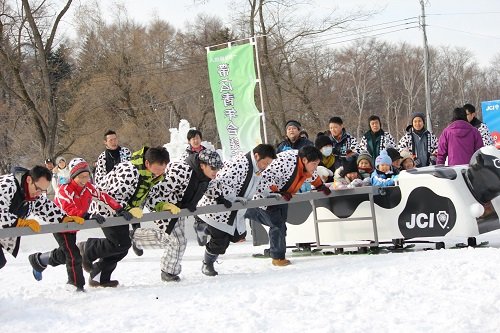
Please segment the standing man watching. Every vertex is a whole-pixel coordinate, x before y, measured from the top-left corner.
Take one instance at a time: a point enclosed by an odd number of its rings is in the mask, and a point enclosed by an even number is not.
[[[101,153],[97,159],[94,177],[94,180],[97,187],[102,189],[103,182],[105,177],[114,167],[116,165],[122,162],[130,161],[131,157],[131,152],[128,148],[119,146],[118,140],[116,132],[112,130],[108,130],[104,135],[104,143],[106,150]]]
[[[333,147],[333,153],[335,156],[335,160],[334,169],[338,169],[342,164],[342,160],[350,156],[359,152],[358,145],[356,138],[346,131],[343,125],[343,120],[339,117],[331,117],[329,121],[329,130],[330,134],[329,136],[332,141]]]
[[[288,120],[285,126],[286,132],[286,139],[280,143],[277,147],[277,153],[293,149],[298,150],[305,146],[313,146],[314,144],[306,138],[302,137],[300,134],[301,129],[301,125],[298,121],[294,120]]]

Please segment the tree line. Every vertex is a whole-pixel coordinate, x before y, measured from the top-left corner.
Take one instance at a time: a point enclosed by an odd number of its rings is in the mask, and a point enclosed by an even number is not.
[[[203,132],[204,137],[217,145],[218,139],[207,68],[205,47],[256,35],[259,49],[263,94],[269,142],[274,144],[282,140],[287,119],[298,119],[311,135],[326,130],[330,116],[342,116],[346,129],[359,138],[368,128],[367,118],[373,114],[381,116],[383,128],[398,138],[402,136],[411,113],[425,110],[422,48],[406,43],[390,43],[376,38],[359,38],[347,43],[331,43],[324,36],[344,35],[350,31],[352,24],[364,19],[372,13],[354,12],[348,14],[326,13],[320,18],[310,19],[297,10],[305,2],[257,0],[242,1],[229,27],[218,17],[202,15],[181,29],[156,16],[146,24],[137,23],[124,7],[116,5],[112,21],[106,21],[98,2],[79,6],[73,23],[78,37],[74,39],[60,39],[61,21],[74,2],[68,0],[62,4],[54,1],[0,0],[0,137],[0,169],[4,174],[14,165],[30,165],[58,155],[81,156],[92,162],[102,149],[102,134],[110,128],[118,132],[123,145],[136,149],[143,145],[159,145],[170,141],[168,128],[177,126],[179,119],[185,119]],[[438,134],[449,122],[453,108],[467,102],[479,106],[480,101],[500,98],[500,54],[487,66],[479,66],[470,50],[460,48],[436,47],[430,49],[433,132]],[[256,104],[260,107],[258,92],[256,88]]]

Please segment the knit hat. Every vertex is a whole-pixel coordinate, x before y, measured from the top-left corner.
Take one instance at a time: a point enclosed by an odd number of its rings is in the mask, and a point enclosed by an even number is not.
[[[72,179],[84,172],[89,172],[90,174],[90,169],[88,163],[82,158],[75,158],[70,161],[68,166],[70,170],[70,178]]]
[[[358,172],[357,161],[357,156],[354,155],[346,158],[342,160],[342,168],[343,168],[340,174],[341,177],[345,177],[348,173],[354,172]]]
[[[66,162],[66,159],[64,157],[60,156],[56,158],[56,164],[59,164],[60,161],[62,161]]]
[[[392,161],[388,154],[386,150],[382,150],[380,153],[380,155],[376,158],[375,162],[375,166],[377,169],[380,164],[384,164],[391,165],[392,163]]]
[[[357,165],[359,165],[359,162],[362,160],[367,160],[373,168],[373,159],[371,155],[368,151],[362,151],[358,157],[357,160]]]
[[[387,153],[393,162],[397,160],[400,160],[402,157],[397,149],[396,149],[392,147],[388,147],[390,148],[386,148]]]
[[[406,159],[410,159],[409,158],[413,160],[413,156],[412,155],[408,149],[403,149],[405,150],[402,150],[400,154],[401,154],[402,161],[403,163]]]
[[[218,170],[222,168],[223,167],[223,163],[221,158],[219,154],[215,151],[210,149],[205,149],[201,151],[200,151],[198,155],[199,161],[206,164],[212,168],[218,169]]]
[[[418,117],[421,118],[424,124],[425,127],[425,117],[424,113],[418,112],[416,112],[412,114],[411,119],[411,124],[413,124],[413,122],[414,118]]]
[[[299,130],[301,129],[301,123],[295,120],[288,120],[285,126],[285,130],[286,129],[290,126],[294,126],[295,127]]]
[[[333,146],[333,144],[330,138],[326,135],[320,135],[316,138],[315,143],[315,147],[321,150],[324,146],[331,145]]]

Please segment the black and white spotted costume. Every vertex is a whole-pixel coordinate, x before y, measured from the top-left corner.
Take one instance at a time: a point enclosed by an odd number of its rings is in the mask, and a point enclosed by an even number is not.
[[[421,161],[417,163],[417,167],[423,166],[427,166],[431,164],[430,156],[437,154],[438,143],[438,139],[434,134],[427,130],[421,135],[425,137],[426,142],[428,156],[427,160]],[[400,140],[398,144],[398,149],[400,152],[405,149],[409,151],[413,154],[418,154],[414,146],[413,131],[413,127],[408,125],[407,131],[404,135]],[[416,160],[420,157],[416,156]]]
[[[106,239],[89,238],[86,243],[85,248],[85,254],[88,260],[92,262],[99,259],[97,263],[93,264],[92,270],[90,274],[91,278],[101,283],[105,283],[109,282],[112,273],[116,267],[118,262],[126,256],[131,245],[128,225],[121,225],[112,227],[102,228]],[[102,184],[102,190],[106,192],[118,202],[123,207],[129,207],[133,200],[138,200],[130,207],[138,207],[142,205],[141,198],[137,199],[137,194],[142,185],[145,182],[144,177],[150,178],[154,176],[151,172],[145,169],[144,162],[144,155],[149,148],[145,147],[134,153],[131,161],[123,162],[115,166],[112,171],[106,175]],[[108,217],[116,214],[110,207],[98,201],[93,201],[89,209],[89,214],[97,214]],[[151,188],[146,186],[144,190],[145,195],[142,200],[144,200]]]
[[[245,154],[241,154],[224,163],[224,167],[218,172],[214,181],[217,185],[210,188],[199,202],[198,206],[212,205],[217,203],[217,198],[222,196],[228,200],[234,202],[237,197],[248,199],[252,199],[262,178],[260,173],[253,152]],[[246,232],[246,227],[245,218],[246,208],[242,210],[227,212],[199,215],[199,218],[209,225],[208,232],[211,236],[210,240],[206,246],[208,252],[215,255],[224,254],[230,242],[237,242],[245,238]]]
[[[302,162],[298,155],[298,151],[294,150],[290,150],[278,154],[276,159],[262,173],[262,179],[257,189],[254,199],[259,199],[267,197],[272,192],[295,194],[305,182],[309,182],[317,188],[323,184],[316,171],[310,174],[304,172]],[[247,210],[246,217],[256,222],[269,226],[270,254],[273,259],[284,259],[286,250],[286,222],[287,218],[288,204],[282,204],[267,207],[255,208],[251,208]]]
[[[169,163],[164,180],[152,188],[145,202],[145,206],[151,211],[156,211],[159,204],[166,202],[171,203],[180,208],[188,208],[192,210],[196,209],[197,204],[209,186],[210,179],[204,175],[200,167],[200,162],[198,158],[198,154],[193,154],[187,157],[185,161],[178,161]],[[133,242],[138,248],[165,249],[160,265],[163,272],[173,275],[178,275],[182,270],[181,262],[186,248],[187,240],[185,236],[185,217],[169,220],[157,220],[155,222],[159,228],[140,228],[136,229],[133,235]]]
[[[382,132],[378,146],[378,151],[373,151],[369,145],[368,145],[371,133],[371,131],[366,132],[363,136],[358,146],[359,152],[363,151],[367,151],[373,156],[378,156],[381,151],[387,148],[392,147],[396,147],[396,142],[393,136],[388,132],[381,130]]]
[[[477,128],[482,138],[484,146],[490,145],[494,145],[494,141],[490,132],[489,129],[485,123],[480,121],[477,117],[474,117],[470,124]]]
[[[124,147],[119,147],[119,160],[114,161],[112,156],[108,149],[104,151],[99,155],[96,163],[96,167],[94,173],[94,179],[95,185],[102,190],[101,186],[103,186],[104,179],[107,173],[111,171],[111,170],[108,171],[106,166],[107,164],[107,159],[111,160],[112,164],[116,166],[117,164],[129,161],[131,158],[131,152],[128,148]]]
[[[22,176],[21,184],[16,180],[14,174],[0,176],[0,228],[4,228],[15,227],[19,218],[27,218],[30,216],[39,217],[44,223],[59,223],[67,215],[45,196],[41,195],[33,200],[26,200],[24,187],[26,183],[27,173]],[[20,237],[14,238],[0,238],[0,252],[4,249],[16,257],[18,253],[20,241]]]

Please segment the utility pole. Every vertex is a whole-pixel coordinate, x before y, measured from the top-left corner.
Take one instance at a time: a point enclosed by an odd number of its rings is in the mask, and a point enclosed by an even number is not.
[[[422,30],[423,34],[424,48],[424,77],[425,89],[426,111],[426,126],[432,133],[431,114],[431,89],[430,84],[429,61],[429,54],[427,38],[426,32],[425,15],[425,7],[424,0],[420,0],[421,9],[422,13],[420,17],[420,26]]]

